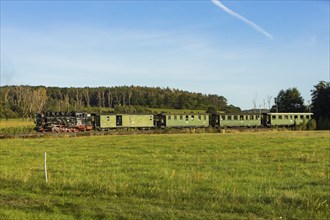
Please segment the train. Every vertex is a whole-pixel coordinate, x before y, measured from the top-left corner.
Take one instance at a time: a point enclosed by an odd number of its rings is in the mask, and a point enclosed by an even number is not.
[[[95,130],[100,131],[105,131],[119,129],[154,129],[177,128],[216,128],[216,129],[231,128],[271,127],[293,127],[302,123],[307,123],[313,119],[313,113],[226,113],[218,113],[214,114],[204,113],[171,113],[149,114],[121,114],[115,113],[107,114],[76,112],[48,112],[36,114],[35,123],[35,130],[39,132],[78,132]]]

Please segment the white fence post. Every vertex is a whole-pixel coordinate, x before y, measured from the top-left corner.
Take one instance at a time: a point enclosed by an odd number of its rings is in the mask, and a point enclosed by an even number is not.
[[[46,183],[48,183],[47,172],[46,156],[46,151],[44,154],[44,172]]]

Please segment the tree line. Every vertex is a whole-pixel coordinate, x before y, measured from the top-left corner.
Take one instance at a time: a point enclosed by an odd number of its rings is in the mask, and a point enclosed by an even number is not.
[[[225,97],[213,94],[194,93],[177,89],[163,88],[156,87],[156,88],[136,86],[102,87],[90,88],[92,87],[76,88],[72,87],[68,88],[38,86],[1,86],[1,103],[0,118],[12,118],[19,117],[24,118],[33,117],[36,112],[47,111],[65,112],[76,111],[101,112],[122,112],[129,113],[150,112],[150,108],[173,109],[200,109],[205,110],[209,106],[213,106],[220,111],[241,111],[238,107],[228,105]]]

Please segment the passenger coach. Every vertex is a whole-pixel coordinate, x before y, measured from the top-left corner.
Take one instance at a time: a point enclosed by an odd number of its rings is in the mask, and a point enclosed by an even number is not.
[[[158,127],[161,128],[174,128],[195,127],[209,127],[209,118],[210,120],[209,114],[205,113],[201,113],[195,114],[192,113],[188,114],[178,114],[168,113],[164,113],[159,115],[158,116]]]
[[[150,114],[96,114],[98,115],[94,115],[95,119],[95,128],[98,130],[107,130],[119,128],[130,128],[147,129],[155,127],[154,120],[154,115]]]
[[[304,122],[306,122],[306,123],[312,119],[313,115],[313,113],[265,113],[263,117],[263,124],[266,126],[291,126],[298,125]]]
[[[227,114],[223,113],[219,115],[220,128],[221,127],[257,127],[261,126],[261,114],[241,113],[231,114],[225,113]]]

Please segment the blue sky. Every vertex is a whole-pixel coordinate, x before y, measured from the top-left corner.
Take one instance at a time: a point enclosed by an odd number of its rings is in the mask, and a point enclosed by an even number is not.
[[[250,1],[246,0],[236,1],[220,1],[227,7],[260,27],[272,35],[272,39],[255,30],[241,20],[227,13],[209,0],[193,1],[37,1],[1,1],[1,85],[39,85],[69,87],[85,87],[133,85],[176,88],[189,91],[222,95],[228,99],[228,103],[246,109],[253,108],[253,99],[256,99],[258,107],[268,107],[267,96],[275,97],[281,89],[297,87],[307,103],[310,99],[310,90],[321,80],[329,81],[329,1]]]

